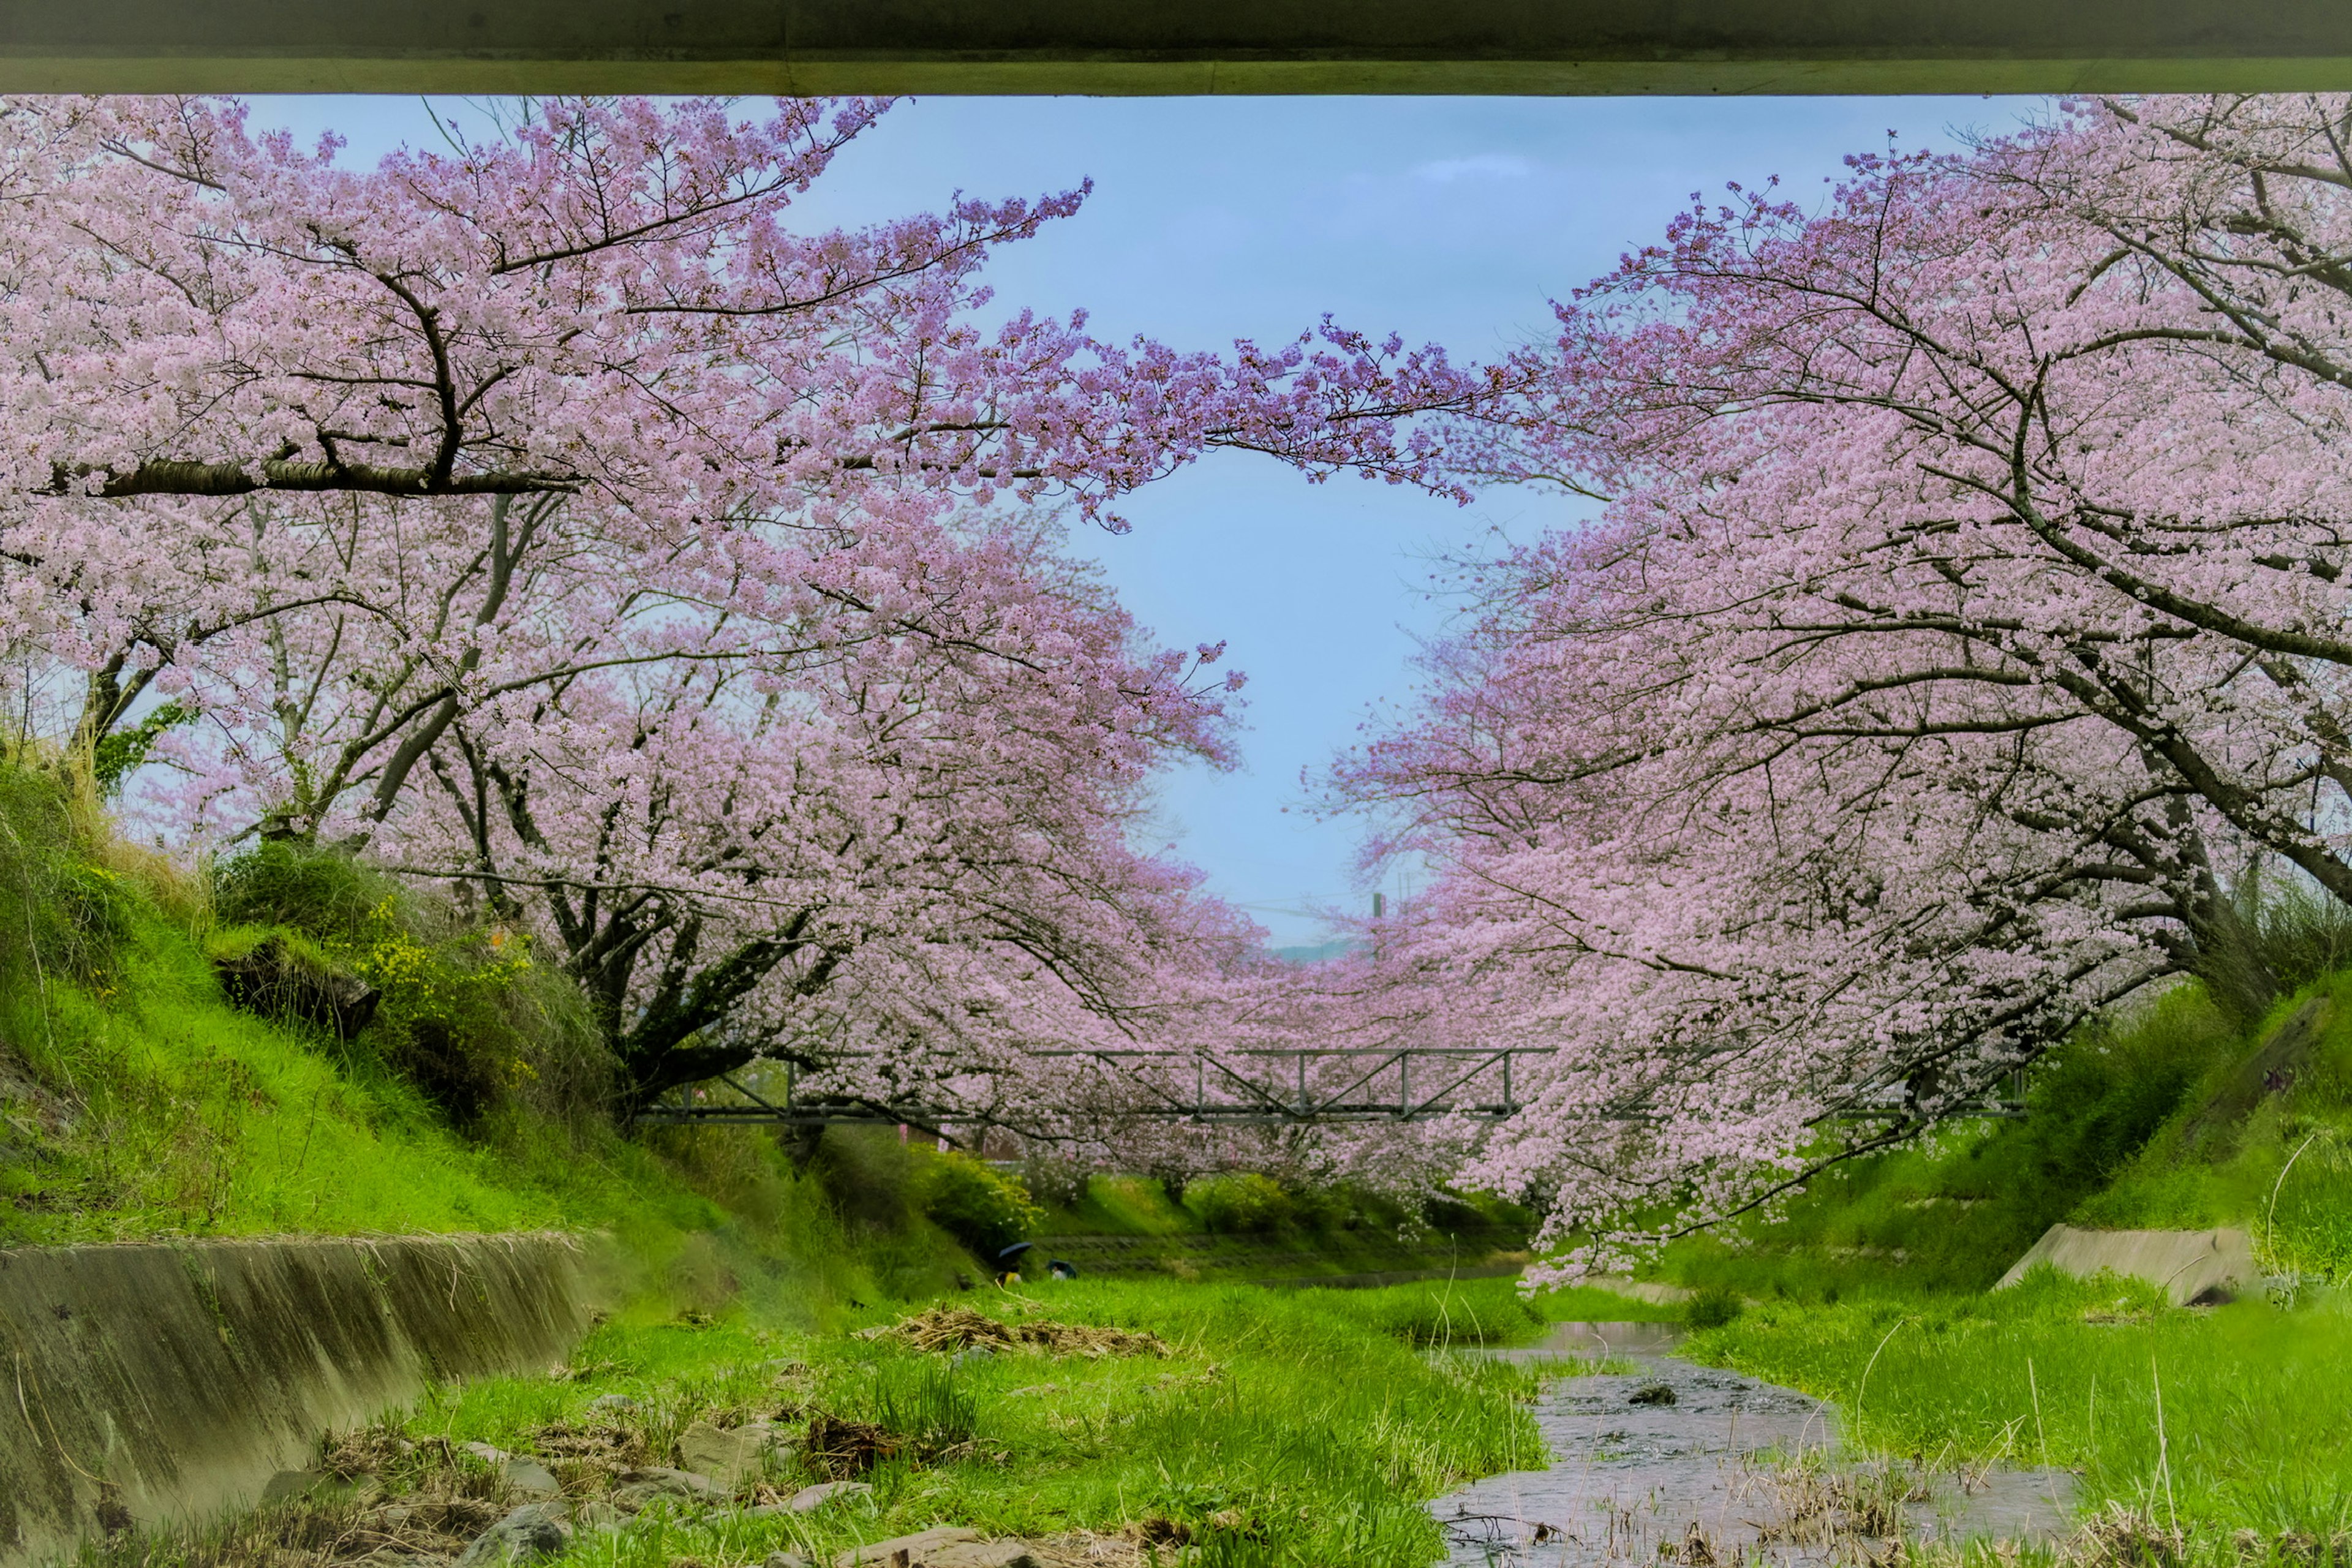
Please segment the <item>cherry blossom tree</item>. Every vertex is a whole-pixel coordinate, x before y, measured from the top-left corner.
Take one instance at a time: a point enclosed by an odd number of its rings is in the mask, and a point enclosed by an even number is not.
[[[1534,395],[1517,427],[1465,426],[1454,449],[1465,473],[1592,497],[1601,514],[1475,573],[1464,635],[1433,658],[1426,708],[1341,768],[1341,795],[1387,814],[1382,849],[1429,854],[1446,875],[1391,950],[1398,985],[1478,1013],[1486,1034],[1559,1044],[1537,1107],[1486,1146],[1482,1179],[1559,1193],[1555,1236],[1591,1226],[1664,1235],[1784,1192],[1813,1168],[1981,1108],[1998,1082],[2103,1008],[2180,973],[2251,1021],[2281,990],[2232,891],[2246,865],[2274,858],[2336,899],[2352,900],[2344,742],[2346,265],[2352,227],[2342,99],[2158,100],[2069,105],[2045,123],[1949,157],[1867,156],[1819,214],[1755,192],[1697,209],[1561,310],[1559,342],[1517,367]]]
[[[173,773],[145,806],[177,830],[333,842],[474,891],[496,915],[539,930],[589,991],[638,1099],[800,1040],[856,1036],[893,1060],[1138,1026],[1198,935],[1190,877],[1129,844],[1143,775],[1171,755],[1225,758],[1230,682],[1203,670],[1217,654],[1155,651],[1051,537],[1050,510],[1117,529],[1117,498],[1214,447],[1442,487],[1418,414],[1490,397],[1496,383],[1339,330],[1223,356],[1093,340],[1082,317],[979,322],[986,255],[1076,211],[1084,192],[983,203],[856,231],[802,232],[791,206],[883,104],[563,101],[522,105],[490,135],[357,169],[247,128],[242,106],[212,100],[25,100],[1,106],[0,399],[13,433],[0,464],[9,644],[22,666],[78,679],[62,728],[86,753],[133,738]]]

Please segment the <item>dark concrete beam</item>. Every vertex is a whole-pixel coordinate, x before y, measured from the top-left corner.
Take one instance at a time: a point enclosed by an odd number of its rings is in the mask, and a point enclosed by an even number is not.
[[[2352,0],[0,0],[0,89],[21,91],[740,92],[1205,94],[1212,93],[1538,94],[2108,91],[2352,88]]]

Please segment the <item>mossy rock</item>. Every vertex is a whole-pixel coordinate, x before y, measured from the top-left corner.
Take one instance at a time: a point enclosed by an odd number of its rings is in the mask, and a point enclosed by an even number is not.
[[[355,975],[298,951],[284,936],[273,932],[237,956],[215,956],[213,966],[230,1002],[240,1008],[265,1017],[294,1017],[329,1030],[340,1040],[350,1041],[373,1018],[382,993]]]

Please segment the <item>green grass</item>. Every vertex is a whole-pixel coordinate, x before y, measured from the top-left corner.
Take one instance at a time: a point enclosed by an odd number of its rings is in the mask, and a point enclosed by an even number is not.
[[[2282,1088],[2247,1082],[2242,1053],[2233,1051],[2215,1064],[2115,1181],[2075,1210],[2077,1222],[2097,1228],[2199,1228],[2217,1225],[2244,1226],[2273,1268],[2337,1280],[2352,1274],[2352,973],[2329,974],[2281,1004],[2254,1038],[2259,1041],[2315,999],[2328,1014],[2309,1057]],[[2235,1108],[2250,1098],[2252,1105],[2235,1115],[2218,1108]]]
[[[2239,1529],[2328,1538],[2352,1528],[2352,1314],[2329,1305],[2286,1312],[2253,1301],[2210,1312],[2166,1310],[2151,1287],[2108,1278],[2079,1282],[2038,1270],[2023,1286],[1986,1296],[1811,1305],[1769,1301],[1687,1342],[1686,1353],[1828,1399],[1840,1410],[1848,1439],[1875,1452],[1947,1461],[1974,1458],[2074,1469],[2087,1507],[2116,1501],[2214,1541]]]
[[[1444,1195],[1413,1204],[1353,1186],[1297,1185],[1276,1190],[1264,1178],[1253,1178],[1259,1194],[1280,1201],[1261,1205],[1253,1224],[1235,1226],[1233,1204],[1206,1201],[1236,1182],[1231,1175],[1192,1183],[1180,1204],[1159,1181],[1129,1174],[1097,1173],[1046,1206],[1036,1234],[1050,1240],[1048,1254],[1068,1259],[1088,1276],[1164,1278],[1207,1282],[1304,1281],[1327,1277],[1414,1273],[1438,1276],[1459,1270],[1524,1263],[1528,1216],[1510,1205],[1483,1201],[1484,1207]]]
[[[1160,1237],[1191,1234],[1202,1229],[1197,1216],[1169,1194],[1162,1184],[1146,1177],[1107,1173],[1089,1176],[1065,1203],[1048,1205],[1041,1227],[1046,1234]]]
[[[908,1406],[951,1405],[971,1428],[971,1452],[929,1463],[888,1462],[871,1473],[872,1501],[788,1521],[644,1516],[621,1534],[587,1540],[568,1560],[622,1568],[662,1568],[682,1556],[714,1563],[752,1562],[777,1549],[826,1555],[850,1545],[944,1522],[1031,1537],[1157,1520],[1183,1525],[1210,1562],[1421,1568],[1444,1550],[1423,1500],[1475,1476],[1545,1462],[1527,1403],[1543,1373],[1497,1361],[1425,1353],[1422,1292],[1272,1291],[1244,1287],[1074,1281],[1027,1293],[1055,1319],[1155,1331],[1173,1346],[1173,1356],[1099,1359],[1010,1352],[954,1364],[887,1339],[800,1334],[761,1321],[756,1308],[701,1328],[632,1320],[601,1327],[573,1356],[573,1377],[488,1380],[439,1392],[404,1422],[411,1438],[479,1439],[520,1451],[550,1422],[587,1420],[587,1402],[609,1392],[632,1396],[656,1447],[699,1415],[818,1410],[906,1429]],[[1527,1337],[1542,1326],[1485,1281],[1451,1298],[1464,1319]],[[786,1463],[777,1479],[788,1484],[812,1478]]]

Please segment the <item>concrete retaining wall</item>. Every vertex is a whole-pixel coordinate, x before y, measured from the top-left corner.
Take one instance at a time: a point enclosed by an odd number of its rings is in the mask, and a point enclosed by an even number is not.
[[[2044,1262],[2070,1275],[2084,1279],[2104,1269],[2147,1280],[2162,1288],[2175,1305],[2233,1296],[2252,1289],[2262,1279],[2246,1232],[2227,1228],[2200,1231],[2142,1230],[2105,1231],[2084,1230],[2056,1224],[1997,1282],[1996,1289],[2014,1285],[2032,1268]]]
[[[585,1256],[572,1237],[539,1234],[360,1239],[271,1239],[0,1250],[0,1565],[43,1563],[99,1531],[200,1521],[254,1500],[276,1472],[304,1467],[322,1432],[361,1424],[415,1398],[429,1382],[544,1368],[563,1356],[588,1326],[592,1289]]]

